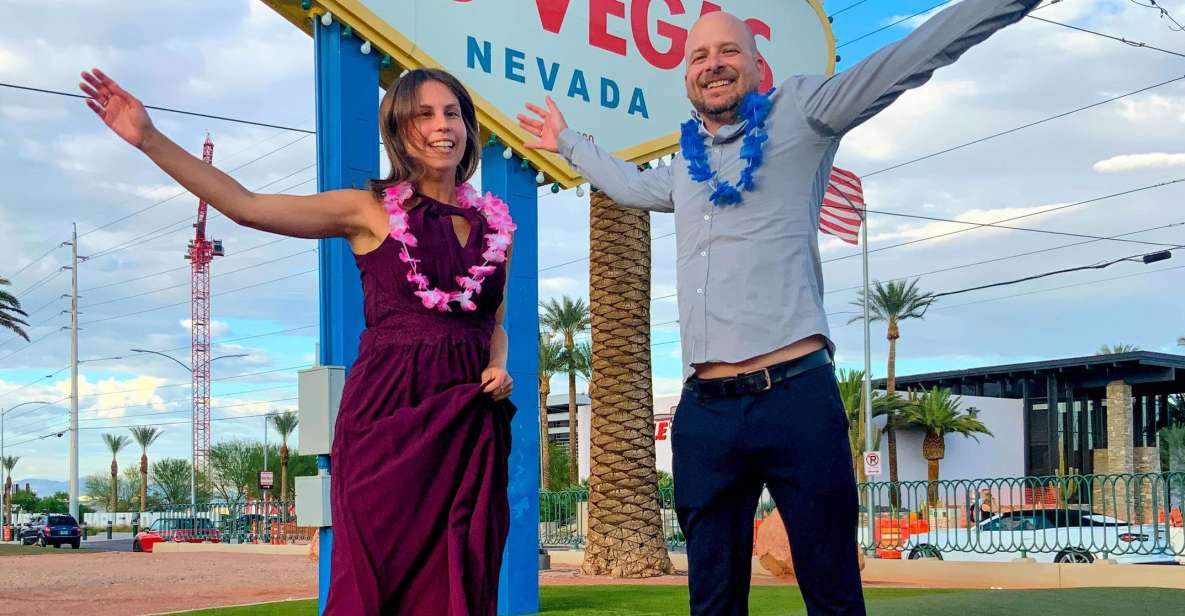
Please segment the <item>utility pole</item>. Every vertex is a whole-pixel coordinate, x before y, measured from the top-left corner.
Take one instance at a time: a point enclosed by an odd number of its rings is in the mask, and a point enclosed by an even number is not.
[[[78,423],[78,323],[78,266],[79,262],[78,247],[77,226],[74,222],[70,244],[72,256],[71,263],[68,267],[71,271],[70,316],[70,373],[71,377],[70,392],[69,491],[69,512],[77,521],[79,514],[79,446]]]

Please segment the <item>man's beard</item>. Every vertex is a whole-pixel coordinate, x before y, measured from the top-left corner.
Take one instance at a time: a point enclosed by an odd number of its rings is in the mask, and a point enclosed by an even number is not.
[[[707,104],[703,99],[699,100],[693,101],[693,105],[700,114],[718,121],[732,120],[736,118],[742,97],[740,93],[723,102],[712,105]]]

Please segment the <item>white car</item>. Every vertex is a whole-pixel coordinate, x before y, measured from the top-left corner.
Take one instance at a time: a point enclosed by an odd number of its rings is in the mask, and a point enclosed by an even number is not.
[[[1024,555],[1039,562],[1058,563],[1089,563],[1105,557],[1120,563],[1151,564],[1176,564],[1176,552],[1171,548],[1167,525],[1135,525],[1110,517],[1074,509],[1045,509],[1007,512],[991,517],[970,528],[936,530],[910,535],[905,543],[903,552],[910,559],[939,559],[965,561],[1010,561]]]

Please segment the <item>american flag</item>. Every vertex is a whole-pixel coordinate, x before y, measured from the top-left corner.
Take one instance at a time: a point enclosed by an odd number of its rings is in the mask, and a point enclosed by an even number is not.
[[[858,245],[860,227],[864,217],[864,201],[861,181],[855,174],[837,167],[833,167],[821,206],[820,223],[820,231],[834,236],[849,244]]]

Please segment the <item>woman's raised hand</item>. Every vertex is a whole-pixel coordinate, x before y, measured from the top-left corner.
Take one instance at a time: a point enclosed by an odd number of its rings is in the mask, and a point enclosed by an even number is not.
[[[81,73],[83,81],[79,88],[91,98],[87,100],[87,105],[97,114],[110,129],[127,142],[137,148],[142,148],[146,137],[155,129],[149,116],[142,103],[100,70],[96,68]]]

